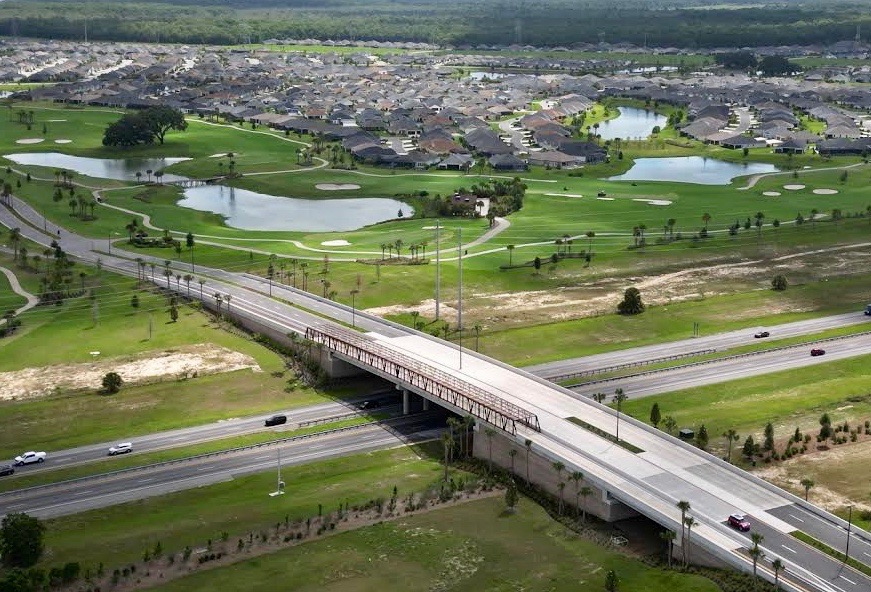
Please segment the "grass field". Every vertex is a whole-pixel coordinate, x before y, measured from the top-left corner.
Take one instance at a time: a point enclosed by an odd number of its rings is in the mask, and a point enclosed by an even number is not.
[[[26,303],[26,299],[13,291],[9,282],[5,274],[0,273],[0,312],[13,311]],[[15,267],[7,267],[5,263],[0,262],[0,266],[5,267],[15,273]]]
[[[619,575],[621,591],[671,590],[675,592],[714,592],[719,588],[702,577],[657,569],[579,538],[551,519],[542,509],[523,498],[515,515],[505,514],[502,499],[489,498],[361,529],[215,570],[195,574],[154,589],[163,592],[213,590],[218,583],[228,589],[243,589],[255,592],[272,590],[279,581],[283,590],[304,591],[324,590],[334,592],[370,590],[423,591],[442,590],[493,590],[558,591],[601,589],[607,571],[612,569]]]
[[[622,406],[623,411],[643,421],[649,421],[649,413],[653,403],[658,403],[663,417],[670,415],[675,418],[679,427],[706,425],[710,435],[711,447],[718,450],[725,449],[725,443],[719,435],[730,429],[735,429],[741,436],[740,445],[747,436],[752,434],[757,442],[761,442],[764,426],[768,421],[774,425],[776,438],[785,440],[798,426],[804,432],[814,435],[819,431],[819,416],[828,412],[834,424],[840,424],[848,420],[851,424],[871,418],[871,371],[869,367],[870,355],[827,363],[822,367],[809,367],[761,375],[756,377],[633,400],[631,391]]]
[[[413,491],[420,491],[441,478],[443,470],[438,461],[418,454],[414,449],[404,447],[387,451],[376,452],[285,468],[281,474],[287,484],[287,495],[271,499],[267,494],[275,488],[275,471],[236,478],[232,481],[47,521],[45,563],[51,565],[68,561],[80,561],[87,566],[95,566],[102,561],[107,567],[141,559],[142,552],[160,540],[166,552],[178,553],[187,545],[194,547],[204,546],[208,539],[218,539],[223,530],[236,537],[273,525],[288,516],[293,520],[316,515],[320,503],[328,513],[342,503],[359,504],[380,496],[388,499],[395,485],[401,496]]]

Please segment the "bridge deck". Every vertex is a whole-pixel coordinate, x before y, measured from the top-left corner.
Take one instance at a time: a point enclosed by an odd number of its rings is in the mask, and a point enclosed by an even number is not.
[[[306,329],[306,338],[323,345],[338,353],[363,363],[383,373],[388,374],[443,400],[473,416],[513,434],[517,432],[518,423],[540,432],[539,420],[536,415],[477,386],[401,353],[380,345],[377,341],[358,332],[331,325],[320,325]]]

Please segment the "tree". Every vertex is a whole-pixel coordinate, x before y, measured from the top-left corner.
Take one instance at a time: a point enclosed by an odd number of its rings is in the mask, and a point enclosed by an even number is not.
[[[564,498],[563,494],[566,484],[564,481],[560,481],[557,486],[559,493],[558,516],[562,516],[563,512],[564,502]]]
[[[505,502],[509,513],[514,513],[516,510],[516,506],[519,498],[517,488],[515,483],[513,479],[510,479],[506,489],[505,496]]]
[[[759,62],[758,66],[763,76],[788,76],[801,71],[801,67],[791,62],[783,56],[764,56]]]
[[[531,439],[526,439],[524,443],[526,451],[526,480],[528,485],[530,482],[529,470],[530,466],[530,455],[531,449],[533,442]]]
[[[541,268],[542,263],[540,257],[536,256],[533,261],[533,266],[536,272],[536,274],[538,274]]]
[[[764,435],[763,450],[769,452],[773,452],[775,447],[774,434],[774,430],[773,426],[771,422],[766,424],[764,431]]]
[[[696,444],[700,449],[704,450],[707,448],[709,441],[709,437],[708,432],[706,427],[703,423],[696,432],[695,441],[696,439]]]
[[[140,305],[139,299],[138,295],[134,294],[131,298],[131,303],[130,301],[131,306],[135,309],[138,309]]]
[[[730,428],[730,429],[723,433],[723,437],[727,439],[727,456],[726,460],[731,463],[731,456],[733,443],[737,441],[740,438],[735,429]]]
[[[105,392],[109,394],[114,394],[119,391],[123,381],[120,375],[115,372],[109,372],[102,378],[102,386]]]
[[[492,444],[493,438],[496,434],[496,430],[490,427],[486,427],[484,430],[484,433],[488,440],[488,472],[492,472],[493,465],[492,458]]]
[[[706,212],[702,215],[702,219],[704,226],[705,231],[707,231],[709,222],[711,219],[711,215]]]
[[[814,487],[815,483],[813,479],[807,478],[803,478],[800,482],[801,486],[804,488],[806,501],[808,501],[809,496],[809,492],[812,487]]]
[[[776,274],[771,281],[772,289],[776,291],[785,291],[788,285],[788,282],[785,276],[781,274]]]
[[[830,418],[828,414],[824,413],[820,418],[819,422],[821,427],[819,434],[819,439],[824,445],[833,434],[832,423]]]
[[[182,112],[169,106],[161,105],[145,109],[142,113],[142,117],[153,137],[156,137],[160,144],[164,144],[165,135],[170,130],[184,131],[187,127],[187,123]]]
[[[644,311],[645,307],[642,301],[640,291],[636,288],[632,287],[625,290],[623,300],[618,304],[617,309],[618,314],[625,315],[632,315],[639,314]]]
[[[518,453],[517,449],[516,449],[512,447],[509,451],[508,454],[510,459],[511,467],[511,472],[513,476],[515,473],[515,459]]]
[[[17,261],[19,252],[20,245],[22,238],[21,232],[20,228],[16,227],[11,230],[9,236],[9,240],[13,247],[14,253],[13,261]]]
[[[783,562],[780,558],[777,558],[772,562],[771,566],[774,572],[775,578],[775,589],[778,590],[779,588],[779,579],[781,572],[785,571],[785,566]]]
[[[508,252],[509,256],[509,266],[510,268],[513,264],[512,258],[513,252],[514,248],[515,250],[515,245],[511,244],[508,244],[506,248]]]
[[[686,514],[691,508],[690,502],[685,500],[680,500],[676,505],[681,512],[681,544],[684,562],[685,564],[687,560],[687,542],[685,538],[685,526]]]
[[[102,142],[104,146],[126,147],[130,147],[142,144],[149,144],[153,143],[154,135],[144,117],[138,113],[123,115],[119,120],[109,125],[104,132],[104,136]]]
[[[755,581],[757,577],[757,567],[759,560],[764,557],[764,552],[757,546],[755,546],[748,551],[748,552],[753,562],[753,566],[754,588],[756,584]]]
[[[650,422],[656,429],[658,426],[661,421],[661,415],[658,403],[654,403],[651,409],[650,414]]]
[[[685,557],[685,567],[688,567],[690,559],[690,555],[691,529],[698,524],[696,520],[691,516],[687,516],[684,520],[684,523],[686,527],[686,534]]]
[[[629,397],[625,393],[622,388],[617,388],[613,396],[613,400],[616,405],[617,412],[616,433],[616,438],[619,443],[619,424],[622,402],[626,400]]]
[[[450,460],[450,452],[454,444],[453,438],[450,432],[447,431],[442,433],[441,438],[441,442],[443,446],[444,454],[444,481],[448,482],[448,471]]]
[[[668,434],[672,435],[677,426],[677,422],[675,418],[669,415],[664,418],[663,423],[665,429]]]
[[[570,475],[570,479],[575,482],[576,501],[575,508],[576,506],[576,511],[575,515],[577,516],[577,512],[579,508],[580,483],[583,479],[583,473],[579,471],[573,471]]]
[[[660,533],[660,538],[666,541],[667,549],[667,553],[668,567],[671,568],[672,566],[672,551],[673,543],[676,537],[676,533],[670,530],[666,530]]]
[[[615,571],[613,570],[609,570],[606,574],[605,583],[605,588],[606,592],[617,592],[618,589],[619,579]]]
[[[43,552],[43,540],[45,527],[39,520],[24,513],[10,513],[5,516],[0,524],[0,557],[4,566],[24,568],[32,566],[37,563]]]
[[[178,309],[176,305],[172,304],[169,311],[170,316],[171,320],[173,323],[177,322],[178,318]]]
[[[592,494],[593,492],[592,488],[588,486],[581,487],[580,494],[582,498],[583,496],[584,501],[582,507],[582,521],[586,523],[586,513],[587,509],[586,504],[587,504],[586,500],[588,496]]]

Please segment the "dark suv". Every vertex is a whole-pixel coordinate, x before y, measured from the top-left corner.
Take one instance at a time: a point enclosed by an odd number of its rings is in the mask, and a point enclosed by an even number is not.
[[[267,427],[279,425],[287,423],[288,419],[286,415],[275,415],[265,420],[265,426]]]
[[[6,465],[4,466],[0,466],[0,476],[5,476],[14,474],[14,467],[11,465]]]

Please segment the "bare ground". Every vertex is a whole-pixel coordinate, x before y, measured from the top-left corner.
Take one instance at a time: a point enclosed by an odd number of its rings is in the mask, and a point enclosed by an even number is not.
[[[117,372],[126,384],[144,383],[169,378],[190,378],[200,375],[228,372],[249,368],[255,371],[261,370],[255,360],[247,355],[208,343],[180,347],[172,350],[146,352],[138,355],[95,360],[87,363],[50,365],[0,373],[0,400],[17,400],[45,396],[58,390],[95,390],[101,388],[102,377],[109,372]]]
[[[650,305],[662,305],[756,289],[769,289],[772,275],[779,272],[788,276],[791,284],[867,272],[871,264],[871,253],[868,243],[823,249],[761,259],[719,263],[706,266],[638,277],[606,277],[611,270],[596,269],[601,279],[583,281],[580,274],[562,277],[566,283],[579,282],[575,285],[535,291],[500,293],[473,293],[464,300],[464,314],[467,319],[490,325],[533,324],[596,316],[613,312],[625,289],[633,285],[641,291],[645,302]],[[370,313],[383,316],[417,311],[424,317],[435,317],[435,300],[429,299],[413,305],[397,305],[367,309]],[[441,303],[443,317],[452,321],[457,314],[455,301]],[[791,312],[801,312],[793,301],[783,305]],[[748,311],[748,315],[756,316],[756,311]],[[769,313],[785,312],[772,309]]]

